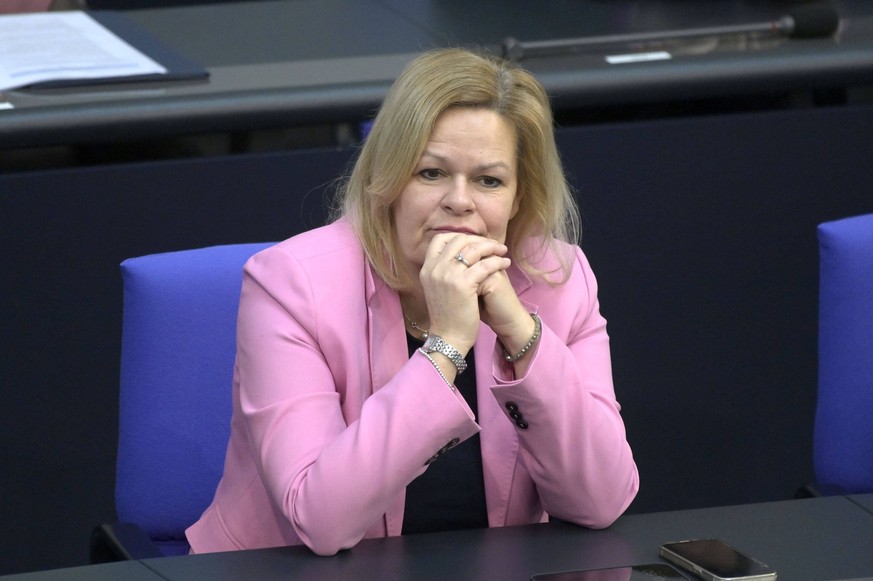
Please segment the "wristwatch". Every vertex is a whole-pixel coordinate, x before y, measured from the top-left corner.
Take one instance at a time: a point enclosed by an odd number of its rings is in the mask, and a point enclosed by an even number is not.
[[[443,354],[451,361],[456,368],[459,375],[467,369],[467,364],[464,358],[459,351],[446,342],[440,337],[436,335],[430,334],[421,348],[424,352],[428,354],[436,352]]]

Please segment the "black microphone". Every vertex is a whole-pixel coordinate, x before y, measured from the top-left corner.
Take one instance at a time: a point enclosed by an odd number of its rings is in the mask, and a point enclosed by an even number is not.
[[[775,34],[793,38],[814,38],[831,36],[838,30],[840,19],[836,11],[829,5],[814,4],[798,7],[788,14],[776,20],[762,23],[631,34],[624,34],[541,41],[520,41],[512,37],[507,37],[502,44],[502,54],[504,58],[517,61],[528,58],[558,54],[575,50],[607,45],[664,41],[687,38],[747,34]]]

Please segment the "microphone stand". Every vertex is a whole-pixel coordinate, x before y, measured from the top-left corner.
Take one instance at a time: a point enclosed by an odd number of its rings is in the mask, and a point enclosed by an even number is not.
[[[758,34],[780,34],[791,37],[831,36],[836,30],[839,23],[839,16],[828,7],[815,6],[805,12],[798,12],[797,16],[787,15],[770,22],[751,24],[734,25],[642,33],[621,34],[601,36],[537,41],[521,41],[513,37],[506,37],[502,43],[502,57],[519,62],[524,59],[559,54],[601,46],[621,44],[640,44],[650,42],[662,42],[692,38]]]

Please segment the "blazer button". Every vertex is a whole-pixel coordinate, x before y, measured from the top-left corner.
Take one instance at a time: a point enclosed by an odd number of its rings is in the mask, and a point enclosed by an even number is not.
[[[508,415],[515,421],[517,426],[522,429],[528,429],[528,423],[523,419],[524,415],[520,412],[519,407],[515,402],[507,402],[505,406],[509,413]]]

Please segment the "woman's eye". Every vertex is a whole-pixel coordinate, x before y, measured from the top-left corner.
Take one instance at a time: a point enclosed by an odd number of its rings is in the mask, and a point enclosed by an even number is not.
[[[488,176],[483,176],[480,180],[482,184],[486,187],[491,188],[499,187],[503,182],[499,179],[494,177]]]
[[[439,178],[441,174],[440,170],[436,169],[425,169],[421,171],[420,170],[419,175],[428,180],[434,180]]]

